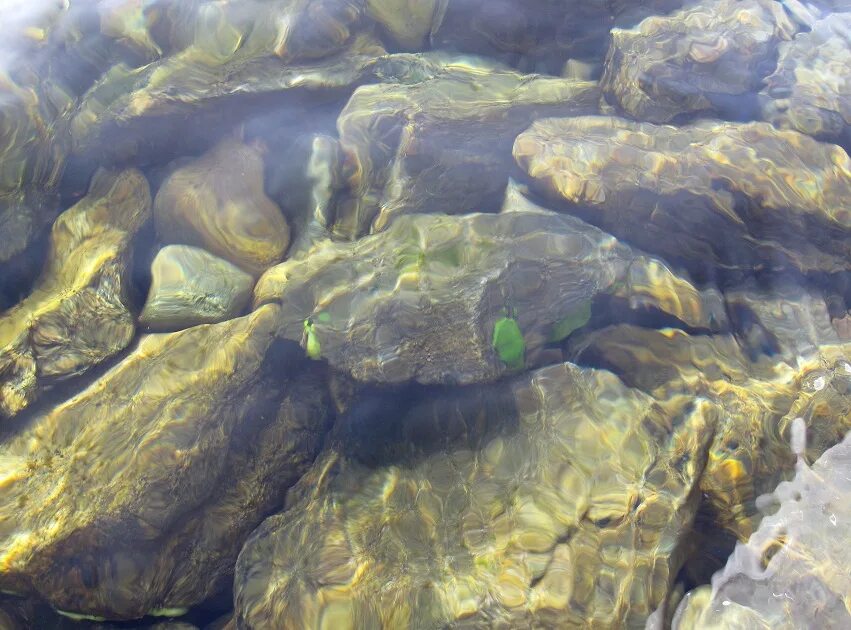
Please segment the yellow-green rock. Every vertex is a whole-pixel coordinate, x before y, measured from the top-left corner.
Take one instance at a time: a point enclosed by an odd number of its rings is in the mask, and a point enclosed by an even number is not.
[[[239,315],[250,300],[254,282],[251,276],[230,263],[196,247],[177,245],[163,247],[156,255],[151,268],[152,280],[147,300],[139,317],[140,323],[151,330],[177,330],[200,324],[219,322]]]
[[[393,419],[394,431],[379,423],[380,438],[353,438],[359,431],[345,415],[325,452],[290,494],[290,509],[263,522],[241,551],[235,573],[235,616],[239,628],[354,628],[523,627],[642,627],[648,615],[664,600],[682,562],[681,550],[699,498],[696,487],[716,418],[716,408],[703,401],[668,404],[626,387],[612,374],[561,363],[495,386],[469,388],[417,400]]]
[[[420,50],[426,45],[429,36],[441,21],[449,0],[366,0],[366,14],[377,21],[397,44],[404,49],[411,50]]]
[[[320,242],[302,259],[291,259],[266,271],[255,287],[255,307],[268,303],[281,304],[280,330],[282,337],[302,344],[306,351],[311,340],[321,343],[321,358],[359,381],[400,383],[411,379],[424,384],[465,384],[493,380],[522,364],[522,353],[508,352],[509,365],[499,357],[503,345],[493,336],[507,309],[522,334],[529,368],[552,360],[544,357],[558,323],[595,299],[623,298],[629,308],[658,310],[682,321],[685,327],[713,330],[724,326],[727,320],[717,291],[699,290],[657,259],[638,253],[598,229],[574,217],[546,211],[519,195],[507,201],[515,210],[498,214],[441,215],[424,214],[399,217],[384,231],[352,242]]]
[[[709,120],[679,127],[638,122],[607,116],[582,116],[572,118],[539,120],[517,137],[513,156],[530,177],[530,187],[556,201],[564,211],[571,212],[670,261],[681,262],[700,278],[709,280],[725,272],[793,269],[806,272],[836,273],[851,270],[851,210],[846,202],[851,194],[851,159],[841,147],[820,142],[795,131],[781,131],[765,123],[734,123]]]
[[[0,416],[8,417],[17,414],[31,403],[42,390],[57,382],[80,374],[126,347],[133,338],[135,330],[134,317],[128,309],[128,276],[132,253],[131,241],[134,235],[151,216],[151,202],[148,182],[138,170],[132,169],[120,172],[99,171],[93,178],[88,195],[58,218],[52,228],[46,264],[31,294],[19,304],[0,316]]]
[[[327,427],[329,403],[321,364],[303,365],[297,347],[274,345],[277,307],[267,305],[244,317],[167,334],[145,335],[127,356],[76,396],[30,419],[0,446],[0,590],[38,595],[60,611],[115,620],[135,618],[193,606],[228,587],[239,548],[252,529],[283,500],[287,489],[311,463]]]
[[[499,210],[511,169],[511,145],[516,135],[535,119],[545,116],[586,114],[598,111],[599,93],[596,83],[524,74],[484,59],[443,53],[389,55],[375,63],[374,72],[384,81],[359,87],[336,120],[342,149],[347,156],[349,178],[339,196],[333,233],[339,237],[350,239],[385,229],[396,216],[415,213],[438,213],[458,214]]]
[[[808,434],[807,461],[813,461],[829,447],[839,442],[851,426],[851,347],[847,344],[824,345],[806,355],[793,355],[787,361],[780,356],[761,356],[756,361],[748,357],[732,336],[691,336],[679,330],[653,330],[627,326],[618,326],[603,329],[575,342],[573,354],[579,361],[608,366],[629,384],[664,400],[679,396],[708,398],[724,409],[724,420],[719,425],[699,484],[713,515],[715,528],[722,528],[744,541],[753,532],[760,516],[756,506],[757,497],[774,489],[779,481],[792,474],[795,458],[790,446],[790,427],[797,418],[802,418]]]
[[[157,233],[163,241],[198,246],[234,264],[252,274],[258,275],[282,259],[290,240],[289,226],[277,205],[266,196],[263,187],[263,160],[259,149],[233,139],[226,139],[208,153],[174,172],[163,184],[156,196],[154,214]]]

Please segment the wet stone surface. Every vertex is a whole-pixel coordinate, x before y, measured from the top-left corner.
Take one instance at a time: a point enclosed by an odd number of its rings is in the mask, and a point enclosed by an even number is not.
[[[36,0],[1,4],[0,79],[0,628],[14,630],[176,630],[532,628],[784,628],[848,626],[847,435],[851,427],[851,189],[848,0],[742,0]]]

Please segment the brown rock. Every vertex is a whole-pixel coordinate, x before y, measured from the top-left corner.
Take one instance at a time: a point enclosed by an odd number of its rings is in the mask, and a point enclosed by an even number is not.
[[[328,416],[327,394],[321,368],[305,369],[287,347],[273,346],[277,307],[266,306],[245,317],[174,333],[145,336],[125,359],[75,397],[24,425],[0,446],[0,589],[22,593],[35,592],[60,611],[114,619],[128,619],[189,608],[227,587],[240,544],[263,517],[280,504],[287,489],[310,464],[319,446]]]
[[[595,83],[549,77],[524,75],[493,63],[441,53],[425,55],[390,55],[376,64],[375,73],[385,81],[357,88],[337,121],[341,147],[349,159],[348,189],[339,196],[333,234],[349,239],[385,229],[396,216],[414,213],[439,213],[455,214],[499,210],[512,165],[511,144],[518,133],[537,117],[597,112],[599,94]]]
[[[128,269],[132,254],[131,239],[150,216],[151,202],[149,188],[144,176],[138,170],[128,170],[118,173],[99,171],[93,178],[89,194],[57,219],[52,229],[46,265],[31,295],[0,317],[0,416],[12,416],[28,406],[42,390],[57,382],[80,374],[126,347],[132,339],[135,331],[133,316],[128,309]]]
[[[847,271],[851,265],[851,213],[846,202],[851,194],[851,160],[841,147],[818,142],[798,132],[778,130],[765,123],[729,123],[706,121],[678,128],[600,116],[541,120],[517,138],[514,148],[515,159],[533,180],[532,186],[567,205],[562,207],[621,237],[672,261],[680,261],[699,277],[708,278],[728,270],[783,269],[830,272]]]
[[[265,521],[248,541],[239,556],[235,579],[236,620],[239,628],[403,628],[452,626],[559,627],[590,625],[597,627],[639,627],[664,597],[680,565],[679,550],[697,504],[696,486],[715,418],[711,404],[669,405],[626,387],[611,374],[562,363],[498,385],[427,396],[394,421],[399,437],[385,449],[367,438],[363,444],[343,437],[325,452],[293,491],[290,509]],[[364,455],[384,451],[377,463]],[[382,443],[387,444],[387,426],[382,423]]]
[[[609,235],[573,217],[547,212],[518,195],[509,201],[516,210],[499,214],[443,215],[412,215],[398,218],[384,232],[350,243],[320,242],[303,260],[289,260],[265,272],[255,288],[255,305],[281,303],[281,336],[302,343],[310,357],[326,359],[334,368],[365,382],[473,383],[494,380],[510,371],[538,364],[540,354],[589,322],[595,300],[609,298],[622,300],[626,310],[657,309],[682,321],[684,326],[709,330],[725,326],[726,319],[718,292],[699,290],[659,261],[619,243]],[[497,326],[516,322],[516,334],[502,340],[522,347],[514,359],[498,350]]]
[[[601,85],[608,99],[625,113],[637,119],[660,123],[700,114],[732,114],[739,120],[750,105],[747,100],[760,88],[760,80],[771,72],[779,43],[792,38],[798,29],[785,12],[782,4],[773,0],[710,0],[691,4],[669,15],[648,17],[632,28],[614,28]]]
[[[157,234],[166,242],[193,245],[203,248],[255,275],[259,274],[282,259],[290,240],[289,227],[279,208],[266,195],[263,188],[263,161],[258,149],[229,138],[203,156],[174,172],[161,187],[156,197],[154,212]]]

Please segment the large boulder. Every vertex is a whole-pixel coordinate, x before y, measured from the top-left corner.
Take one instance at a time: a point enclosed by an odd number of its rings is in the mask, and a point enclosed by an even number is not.
[[[120,172],[99,171],[93,179],[87,196],[60,216],[53,225],[45,267],[31,294],[0,317],[0,418],[15,415],[32,403],[41,391],[60,381],[80,374],[117,353],[129,344],[135,333],[134,318],[128,307],[128,288],[133,236],[151,216],[151,201],[148,183],[139,171],[132,169]]]
[[[430,212],[455,214],[498,210],[512,166],[511,145],[516,135],[536,119],[543,116],[596,113],[600,96],[595,83],[550,77],[525,75],[485,60],[437,53],[428,55],[390,55],[377,64],[375,71],[384,81],[357,88],[337,120],[340,142],[349,167],[348,185],[339,198],[333,232],[340,237],[353,238],[386,228],[393,218],[401,214]]]
[[[564,208],[651,252],[688,266],[696,276],[706,278],[730,270],[746,271],[794,269],[807,272],[847,272],[851,267],[851,212],[846,201],[851,195],[851,159],[841,147],[820,143],[799,132],[778,130],[765,123],[731,123],[705,121],[682,127],[633,122],[614,117],[581,117],[538,121],[516,139],[513,151],[518,163],[529,174],[536,189],[563,203]]]
[[[724,326],[726,319],[719,295],[713,291],[701,292],[660,262],[618,243],[613,237],[575,218],[545,211],[519,196],[512,202],[514,211],[499,214],[445,215],[414,215],[397,218],[386,231],[351,243],[322,242],[303,260],[290,260],[267,271],[255,287],[255,306],[280,302],[280,331],[284,338],[302,342],[309,356],[326,359],[334,367],[361,381],[460,384],[493,380],[510,371],[547,361],[547,347],[558,349],[558,343],[590,320],[595,300],[606,298],[621,302],[626,309],[652,309],[676,319],[685,327],[708,330]]]
[[[145,335],[129,355],[76,396],[18,427],[0,447],[0,590],[23,594],[36,593],[62,612],[111,619],[133,619],[149,614],[177,614],[227,588],[238,550],[251,529],[282,503],[285,491],[302,474],[318,451],[329,413],[321,366],[304,369],[297,346],[274,343],[277,307],[265,306],[245,317],[168,334]]]
[[[639,627],[667,593],[681,563],[680,550],[697,506],[696,486],[716,417],[712,405],[661,401],[626,387],[611,373],[558,364],[495,386],[467,388],[435,396],[429,392],[407,412],[384,411],[379,438],[352,439],[343,431],[294,489],[288,510],[263,522],[240,552],[235,579],[236,620],[238,628],[352,628],[523,627]],[[356,418],[340,420],[357,434]]]
[[[711,0],[691,3],[681,10],[668,15],[648,17],[633,28],[614,28],[601,84],[607,98],[621,111],[637,119],[658,123],[670,122],[692,116],[718,114],[738,119],[759,113],[754,97],[761,87],[761,80],[773,70],[779,42],[791,39],[799,28],[784,11],[783,4],[774,0]]]

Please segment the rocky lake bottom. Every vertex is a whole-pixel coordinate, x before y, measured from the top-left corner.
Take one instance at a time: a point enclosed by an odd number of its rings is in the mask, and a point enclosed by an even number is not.
[[[786,629],[851,628],[851,12],[847,0],[0,0],[0,605],[0,629],[300,630],[404,630],[512,628]]]

